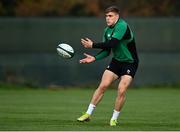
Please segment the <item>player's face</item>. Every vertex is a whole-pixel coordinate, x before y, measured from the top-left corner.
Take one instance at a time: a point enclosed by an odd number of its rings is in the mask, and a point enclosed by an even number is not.
[[[119,14],[118,14],[114,12],[110,12],[106,14],[106,20],[107,26],[112,26],[116,23],[119,18]]]

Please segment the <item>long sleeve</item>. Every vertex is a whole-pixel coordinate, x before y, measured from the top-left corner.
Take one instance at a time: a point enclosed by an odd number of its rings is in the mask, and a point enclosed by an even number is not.
[[[95,54],[95,59],[98,60],[100,60],[110,55],[111,49],[105,49],[101,50],[96,56]]]
[[[112,48],[118,44],[120,40],[116,39],[117,38],[112,38],[111,40],[107,42],[97,43],[93,43],[93,48],[97,48],[102,49]]]

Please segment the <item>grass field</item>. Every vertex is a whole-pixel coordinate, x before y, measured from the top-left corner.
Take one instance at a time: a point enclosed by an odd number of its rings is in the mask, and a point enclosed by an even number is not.
[[[80,116],[82,112],[85,112],[91,96],[94,90],[95,89],[79,88],[72,88],[55,90],[43,89],[31,89],[21,88],[15,87],[17,88],[0,88],[0,130],[23,130],[21,131],[30,130],[42,131],[44,130],[51,131],[55,130],[60,131],[66,130],[73,131],[73,130],[80,131],[92,131],[96,130],[98,131],[102,130],[107,131],[131,130],[142,131],[148,130],[153,131],[180,130],[180,89],[168,88],[145,88],[129,89],[127,93],[127,100],[119,119],[119,125],[116,127],[109,127],[109,120],[111,117],[116,93],[116,89],[110,89],[106,92],[104,97],[102,101],[96,109],[90,122],[82,123],[77,122],[76,118]]]

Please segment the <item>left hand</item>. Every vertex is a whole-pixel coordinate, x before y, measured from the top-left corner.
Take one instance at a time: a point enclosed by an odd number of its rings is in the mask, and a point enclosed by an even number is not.
[[[79,62],[82,63],[90,63],[95,61],[95,57],[91,55],[84,53],[84,54],[86,57],[85,58],[80,60]]]
[[[86,48],[92,48],[93,42],[93,41],[88,38],[84,38],[86,39],[81,39],[81,41],[82,45]]]

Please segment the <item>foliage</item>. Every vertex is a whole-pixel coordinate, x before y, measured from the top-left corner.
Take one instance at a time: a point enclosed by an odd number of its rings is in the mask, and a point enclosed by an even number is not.
[[[147,0],[149,1],[141,0],[111,0],[107,1],[103,0],[0,0],[0,15],[3,16],[103,16],[104,10],[107,6],[114,5],[116,5],[120,7],[122,11],[122,15],[125,16],[179,16],[180,14],[180,8],[178,8],[180,5],[180,1],[178,0]]]

